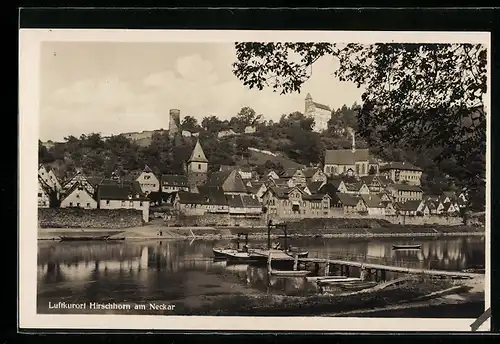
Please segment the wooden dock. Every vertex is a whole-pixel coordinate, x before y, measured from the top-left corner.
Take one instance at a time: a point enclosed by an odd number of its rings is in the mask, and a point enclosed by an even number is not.
[[[390,272],[412,274],[416,274],[441,277],[471,279],[483,276],[482,274],[462,272],[458,271],[451,271],[413,268],[407,267],[386,265],[382,264],[367,263],[358,261],[353,261],[338,259],[310,258],[299,258],[277,250],[266,251],[268,250],[260,250],[257,254],[267,256],[269,261],[295,261],[294,270],[302,263],[316,263],[325,265],[325,274],[328,275],[332,265],[340,267],[340,271],[342,275],[349,275],[349,268],[352,267],[359,268],[371,275],[375,275],[378,280],[385,280],[385,276],[386,272]]]

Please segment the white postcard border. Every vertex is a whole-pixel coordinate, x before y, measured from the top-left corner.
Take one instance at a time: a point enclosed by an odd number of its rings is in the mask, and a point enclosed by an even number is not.
[[[416,32],[350,31],[278,31],[220,30],[111,30],[91,29],[87,30],[61,29],[22,29],[19,36],[20,80],[19,93],[20,97],[19,110],[19,225],[19,292],[18,305],[19,327],[27,329],[33,328],[56,329],[90,329],[201,330],[312,331],[329,332],[338,331],[470,331],[470,326],[475,319],[424,319],[406,318],[402,319],[378,318],[298,317],[287,317],[285,322],[282,317],[235,317],[116,315],[43,315],[36,313],[37,265],[37,201],[36,197],[38,161],[37,144],[39,133],[40,46],[43,41],[92,42],[201,42],[270,41],[310,41],[371,43],[382,42],[425,43],[444,43],[454,42],[482,44],[487,47],[488,56],[487,71],[491,76],[491,49],[489,32]],[[485,102],[488,115],[487,126],[487,161],[486,214],[490,213],[491,205],[489,183],[491,176],[490,149],[491,139],[490,116],[491,78],[488,76],[488,89]],[[486,215],[485,254],[486,265],[485,286],[485,309],[490,308],[490,259],[490,237],[491,219]],[[477,331],[490,331],[489,319]]]

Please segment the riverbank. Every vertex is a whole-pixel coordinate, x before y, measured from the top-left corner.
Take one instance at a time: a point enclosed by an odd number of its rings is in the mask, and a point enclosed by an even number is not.
[[[462,310],[467,310],[456,316],[476,318],[484,311],[484,292],[479,292],[465,283],[448,280],[433,280],[419,276],[415,277],[403,284],[381,290],[333,295],[324,294],[309,296],[269,295],[242,295],[229,297],[213,297],[210,307],[202,306],[183,310],[199,315],[240,316],[309,316],[313,315],[322,316],[357,316],[363,314],[368,317],[371,312],[386,312],[397,311],[407,317],[405,309],[418,309],[422,312],[430,307],[449,305],[462,306]],[[483,307],[477,307],[482,301]]]
[[[249,238],[258,239],[267,238],[267,227],[244,228],[236,227],[167,227],[155,224],[122,229],[108,228],[38,228],[38,240],[58,240],[62,237],[79,236],[90,236],[95,237],[110,236],[110,238],[130,240],[190,240],[195,239],[206,240],[229,239],[236,238],[239,233],[247,234]],[[287,234],[292,238],[310,237],[347,239],[358,238],[383,238],[446,237],[485,236],[484,227],[461,226],[402,226],[400,227],[378,228],[350,228],[340,229],[334,228],[308,229],[290,229]],[[271,238],[279,238],[285,236],[282,231],[274,229],[271,234]]]

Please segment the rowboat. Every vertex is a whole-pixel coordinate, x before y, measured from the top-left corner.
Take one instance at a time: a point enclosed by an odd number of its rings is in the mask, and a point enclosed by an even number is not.
[[[342,284],[356,282],[361,282],[361,279],[352,277],[352,278],[347,277],[345,278],[337,278],[318,280],[317,283],[319,285],[325,285]]]
[[[318,283],[318,286],[321,292],[331,292],[354,291],[358,291],[373,287],[377,285],[377,282],[369,281],[362,281],[359,279],[354,279],[350,281],[342,281],[344,282],[330,280],[330,281],[322,283]]]
[[[220,249],[214,248],[213,251],[214,257],[217,259],[223,259],[229,262],[235,262],[246,263],[253,262],[257,260],[250,252],[245,250],[231,249]]]
[[[394,251],[395,250],[417,250],[421,249],[422,244],[410,244],[408,245],[392,245]]]
[[[108,237],[109,236],[61,236],[60,239],[60,241],[102,241],[109,240]]]
[[[304,270],[299,270],[301,271],[296,270],[292,271],[280,270],[271,270],[270,274],[274,276],[289,277],[303,277],[311,273],[310,271]]]
[[[306,277],[306,280],[309,282],[316,282],[324,280],[335,280],[348,278],[345,276],[313,276],[311,277]]]

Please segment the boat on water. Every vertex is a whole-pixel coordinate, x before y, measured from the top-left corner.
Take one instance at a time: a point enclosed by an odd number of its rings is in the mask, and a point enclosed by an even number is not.
[[[345,276],[312,276],[310,277],[306,277],[306,280],[309,282],[315,282],[325,280],[335,280],[348,278]]]
[[[107,236],[61,236],[60,239],[60,241],[103,241],[107,240]]]
[[[312,272],[305,270],[295,270],[291,271],[283,270],[271,270],[270,273],[272,276],[291,277],[302,277],[306,276]]]
[[[336,283],[327,283],[319,285],[318,286],[322,292],[340,292],[347,291],[351,292],[356,291],[360,291],[366,289],[371,288],[377,285],[377,282],[369,281],[350,281],[352,282]]]
[[[357,282],[361,282],[363,281],[359,278],[351,277],[346,277],[342,278],[334,278],[318,280],[317,283],[319,285],[331,285],[336,284],[341,285],[341,284]]]
[[[393,250],[420,250],[422,246],[421,244],[406,244],[408,245],[403,244],[401,245],[392,245]]]

